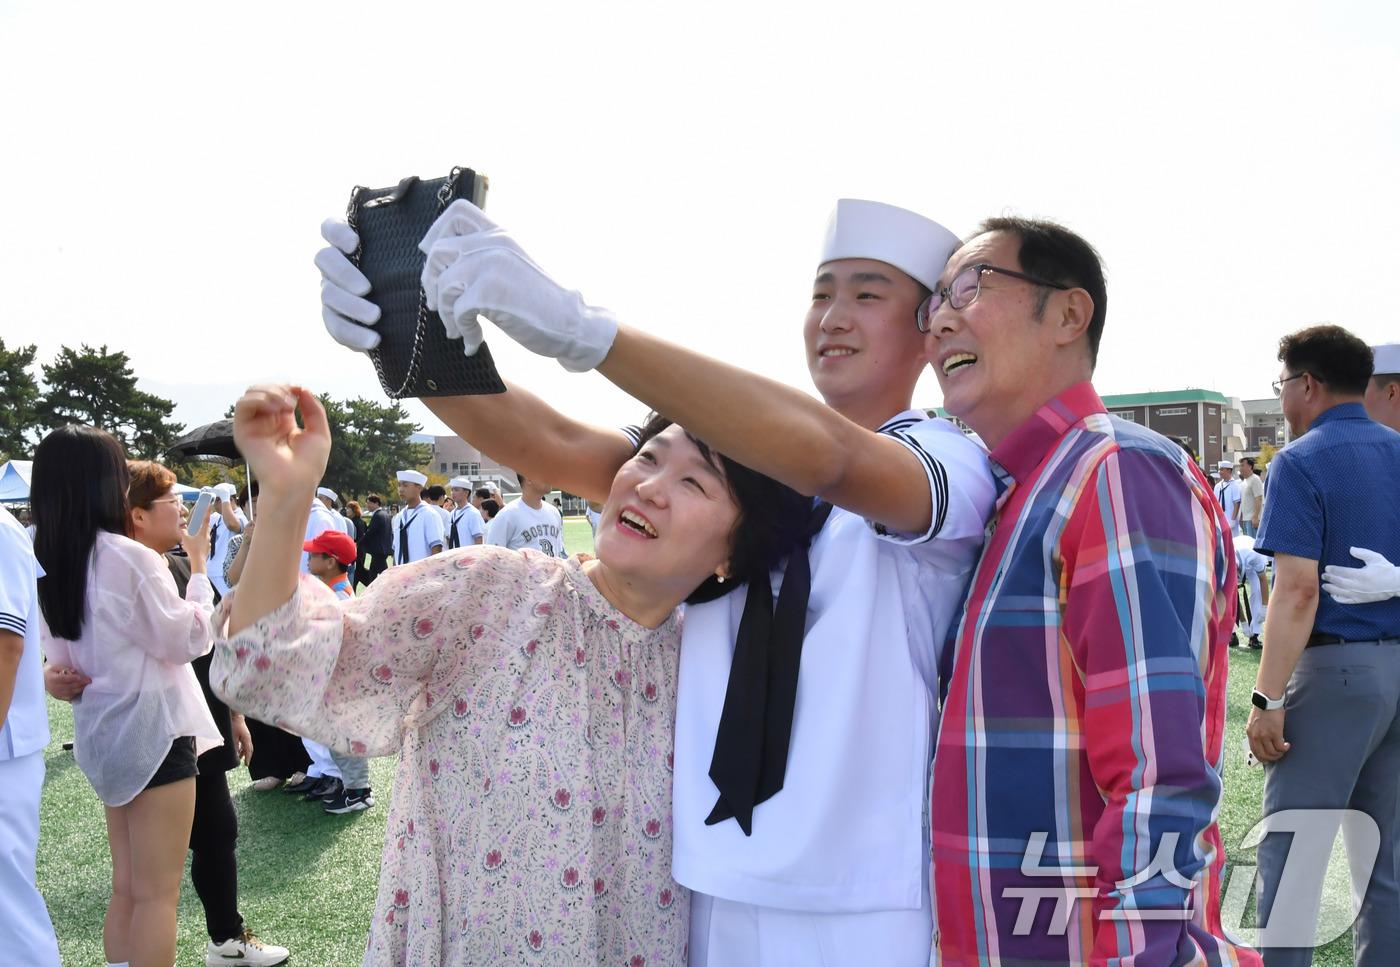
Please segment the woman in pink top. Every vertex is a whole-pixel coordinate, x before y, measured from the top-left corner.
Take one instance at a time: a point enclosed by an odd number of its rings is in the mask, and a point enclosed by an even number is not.
[[[175,960],[177,902],[194,809],[196,756],[222,741],[189,662],[209,649],[213,593],[205,572],[209,544],[204,527],[183,537],[193,572],[182,600],[164,557],[126,536],[128,468],[118,441],[102,430],[68,425],[49,434],[36,450],[31,478],[36,555],[45,575],[38,582],[43,650],[50,664],[68,666],[91,681],[73,703],[76,759],[104,804],[113,868],[113,892],[104,925],[104,946],[108,962],[136,967],[169,967]],[[178,523],[179,505],[152,508]]]
[[[323,409],[311,393],[296,387],[266,386],[251,389],[236,405],[235,437],[261,483],[260,526],[247,571],[234,596],[227,640],[216,643],[210,682],[232,705],[356,755],[399,754],[365,965],[540,963],[661,967],[684,962],[690,895],[671,879],[671,769],[681,602],[716,598],[752,577],[767,582],[769,565],[791,547],[810,511],[811,500],[720,457],[663,420],[647,424],[639,450],[616,474],[595,542],[598,558],[586,563],[490,546],[465,547],[387,570],[361,597],[339,602],[319,580],[296,575],[308,505],[326,466],[330,440]],[[305,430],[293,420],[300,406]]]

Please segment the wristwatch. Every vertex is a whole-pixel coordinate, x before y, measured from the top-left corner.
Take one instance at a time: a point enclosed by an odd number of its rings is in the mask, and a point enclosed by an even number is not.
[[[1269,698],[1266,694],[1255,688],[1252,692],[1251,700],[1253,705],[1262,710],[1276,710],[1283,707],[1285,701],[1282,697],[1276,700]]]

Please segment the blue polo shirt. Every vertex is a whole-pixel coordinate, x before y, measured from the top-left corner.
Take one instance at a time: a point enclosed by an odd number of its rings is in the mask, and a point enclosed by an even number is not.
[[[1320,570],[1327,565],[1360,566],[1349,550],[1353,546],[1369,548],[1400,565],[1400,434],[1369,419],[1361,403],[1345,403],[1319,414],[1306,433],[1278,451],[1268,465],[1265,503],[1255,548],[1266,555],[1283,554],[1318,560]],[[1338,605],[1325,592],[1320,595],[1313,631],[1360,641],[1400,637],[1400,598],[1359,605]]]

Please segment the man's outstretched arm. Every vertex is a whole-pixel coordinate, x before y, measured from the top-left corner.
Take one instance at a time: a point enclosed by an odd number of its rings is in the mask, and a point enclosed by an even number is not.
[[[633,444],[622,431],[594,426],[565,415],[534,394],[510,382],[504,394],[426,398],[421,400],[461,438],[484,453],[526,476],[549,480],[558,488],[590,500],[605,501],[618,468],[632,456]]]
[[[777,479],[803,494],[813,494],[902,533],[922,533],[929,528],[934,510],[925,468],[910,450],[886,436],[865,429],[799,390],[668,342],[638,329],[619,325],[616,340],[597,370],[621,389],[671,419],[739,463]]]

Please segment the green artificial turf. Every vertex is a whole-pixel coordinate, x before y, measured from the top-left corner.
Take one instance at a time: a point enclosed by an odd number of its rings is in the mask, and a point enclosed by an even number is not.
[[[1259,664],[1260,651],[1246,648],[1231,648],[1230,653],[1230,670],[1223,778],[1223,800],[1219,816],[1219,824],[1227,858],[1227,880],[1222,896],[1228,892],[1238,867],[1256,866],[1255,849],[1239,847],[1250,831],[1261,820],[1264,768],[1247,766],[1242,741],[1251,704],[1250,697]],[[1353,964],[1351,931],[1347,930],[1333,942],[1316,949],[1313,959],[1314,967],[1341,967]],[[1349,889],[1346,878],[1339,869],[1332,869],[1328,878],[1327,897],[1345,901]],[[1254,924],[1255,898],[1251,890],[1241,923],[1245,928]]]
[[[244,768],[228,773],[239,821],[240,909],[248,925],[264,938],[292,949],[290,963],[302,967],[347,967],[360,964],[376,891],[379,861],[395,758],[371,761],[371,779],[379,801],[373,809],[344,816],[328,815],[318,806],[278,792],[253,792]],[[43,799],[38,877],[57,932],[63,963],[70,965],[102,965],[101,926],[109,891],[110,867],[102,809],[81,771],[60,744],[73,736],[70,706],[49,700],[53,742],[45,754],[48,770]],[[1259,652],[1232,648],[1221,829],[1231,877],[1238,867],[1254,866],[1254,851],[1239,845],[1260,817],[1263,771],[1246,767],[1241,744]],[[187,877],[180,897],[178,965],[201,965],[207,939],[201,908]],[[1313,962],[1321,967],[1339,967],[1353,963],[1349,931],[1317,952]],[[591,533],[585,519],[566,520],[565,539],[569,552],[592,551]],[[1242,923],[1253,924],[1254,904],[1252,893]],[[1345,878],[1333,884],[1333,893],[1345,897]]]
[[[361,963],[375,891],[395,758],[371,760],[371,782],[379,802],[367,811],[338,816],[277,790],[263,793],[252,790],[245,768],[227,773],[240,827],[238,846],[240,910],[248,926],[264,939],[292,949],[290,964],[318,967],[344,967]],[[42,804],[38,880],[52,916],[64,965],[103,965],[101,932],[110,886],[110,864],[102,807],[71,755],[60,747],[73,736],[70,706],[49,700],[53,742],[45,754],[48,771]],[[203,965],[207,940],[202,911],[187,874],[181,891],[177,965]]]
[[[566,517],[564,521],[564,539],[567,552],[571,555],[582,551],[591,555],[594,550],[592,530],[586,517]]]

